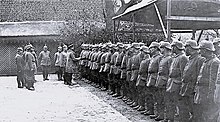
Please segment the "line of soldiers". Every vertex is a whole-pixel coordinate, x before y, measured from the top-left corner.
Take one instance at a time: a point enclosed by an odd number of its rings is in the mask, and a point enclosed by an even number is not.
[[[108,90],[108,94],[123,100],[128,105],[140,112],[142,114],[149,116],[157,121],[174,122],[176,119],[180,122],[217,122],[219,112],[220,92],[219,66],[220,64],[219,56],[220,52],[220,39],[216,38],[213,42],[205,40],[201,41],[199,46],[195,40],[188,40],[184,43],[180,41],[173,41],[171,45],[169,42],[163,41],[159,43],[157,42],[152,42],[149,47],[142,43],[122,44],[124,43],[111,44],[113,43],[97,44],[93,45],[89,44],[83,44],[79,64],[82,77],[86,79],[85,81],[104,91]]]

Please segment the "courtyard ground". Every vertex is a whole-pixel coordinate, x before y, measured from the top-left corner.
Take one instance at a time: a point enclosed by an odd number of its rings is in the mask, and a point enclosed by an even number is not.
[[[18,90],[16,82],[16,77],[0,77],[0,122],[129,122],[130,120],[124,116],[110,105],[103,100],[99,98],[88,90],[88,89],[81,86],[77,85],[70,87],[65,85],[60,81],[56,81],[56,75],[51,75],[49,81],[42,81],[42,76],[36,76],[37,81],[38,81],[35,85],[35,91],[30,91],[24,88]]]

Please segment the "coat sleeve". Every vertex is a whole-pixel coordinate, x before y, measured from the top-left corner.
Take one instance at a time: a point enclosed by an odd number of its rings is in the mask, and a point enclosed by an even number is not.
[[[188,58],[185,56],[183,56],[181,60],[180,66],[181,78],[181,80],[183,76],[183,72],[185,67],[188,62]]]
[[[126,56],[123,56],[123,57],[121,65],[121,69],[125,69],[126,67]]]
[[[27,62],[30,69],[31,70],[33,70],[34,69],[32,63],[32,58],[31,54],[28,54],[27,57]]]
[[[54,61],[56,64],[57,57],[58,57],[56,52],[54,55]]]
[[[38,57],[38,61],[41,62],[42,58],[42,53],[41,51]]]
[[[209,80],[210,78],[209,83],[209,89],[208,98],[213,99],[214,98],[213,94],[214,96],[214,92],[216,88],[217,78],[218,76],[219,62],[213,62],[211,66],[210,73],[210,75]]]
[[[71,53],[70,56],[71,59],[76,62],[76,61],[80,60],[75,57],[75,53]]]

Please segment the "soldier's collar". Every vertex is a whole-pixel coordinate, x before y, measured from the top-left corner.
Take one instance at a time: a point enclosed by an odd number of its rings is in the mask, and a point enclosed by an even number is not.
[[[197,52],[193,53],[195,54],[190,55],[189,59],[193,59],[195,57],[199,55],[199,53]]]
[[[156,53],[156,54],[152,56],[152,58],[157,57],[159,55],[161,55],[160,51],[159,53]]]
[[[175,55],[175,57],[177,57],[184,54],[184,52],[180,52],[180,53]]]

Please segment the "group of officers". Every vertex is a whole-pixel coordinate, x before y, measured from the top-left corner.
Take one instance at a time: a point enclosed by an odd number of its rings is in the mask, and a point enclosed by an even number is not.
[[[22,88],[26,87],[29,90],[35,90],[34,85],[35,81],[36,83],[35,75],[37,72],[39,66],[42,70],[43,77],[43,81],[48,80],[50,68],[52,64],[52,60],[50,52],[48,49],[47,45],[43,46],[43,50],[40,52],[38,56],[35,52],[34,47],[30,44],[29,44],[24,47],[24,50],[21,46],[17,48],[17,53],[15,57],[16,64],[17,68],[17,82],[18,88]],[[59,46],[58,49],[58,53],[57,51],[54,55],[54,64],[56,68],[56,72],[58,76],[58,80],[60,81],[64,81],[65,86],[66,85],[70,85],[70,86],[74,85],[72,82],[72,77],[73,73],[75,73],[77,69],[77,63],[79,59],[75,57],[74,46],[74,44],[71,44],[68,46],[64,44],[63,46]]]
[[[220,90],[220,70],[219,66],[220,62],[219,58],[220,52],[220,38],[217,38],[212,41],[202,40],[199,45],[195,40],[186,40],[184,44],[182,41],[174,41],[170,44],[168,41],[152,42],[149,47],[142,43],[124,44],[120,42],[116,44],[109,43],[101,44],[82,44],[82,51],[80,55],[80,59],[79,64],[82,77],[86,79],[85,81],[104,91],[108,91],[108,94],[123,100],[128,105],[142,114],[149,116],[157,121],[174,122],[174,120],[178,120],[180,122],[217,122],[219,114]]]

